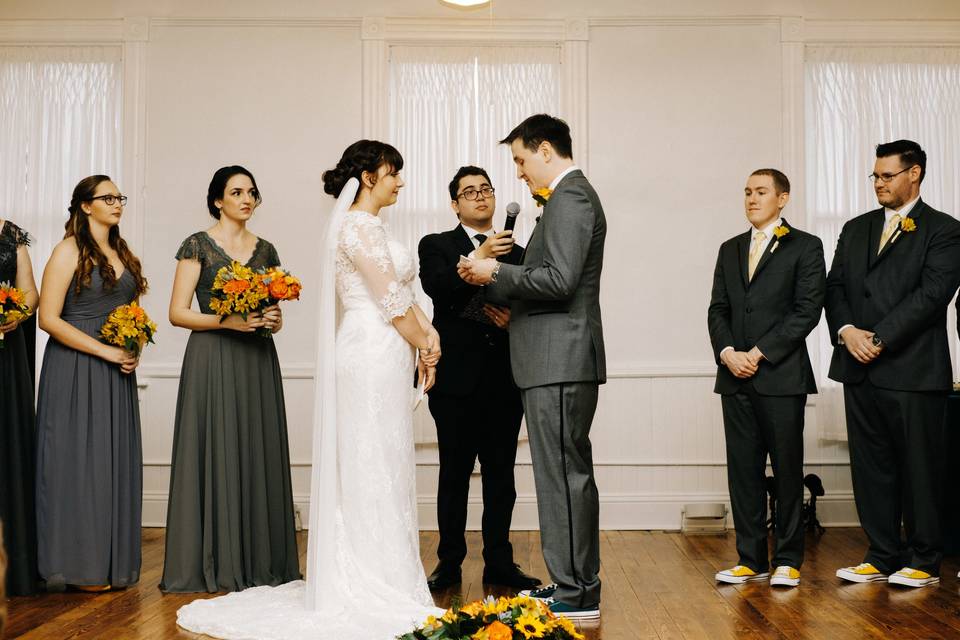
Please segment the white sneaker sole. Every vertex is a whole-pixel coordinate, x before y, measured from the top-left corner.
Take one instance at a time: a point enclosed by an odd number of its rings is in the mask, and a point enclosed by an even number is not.
[[[882,582],[888,581],[888,577],[884,574],[871,574],[865,575],[852,572],[845,569],[838,569],[835,576],[849,582],[859,583]]]
[[[584,621],[599,620],[601,616],[599,610],[591,611],[587,611],[567,612],[555,614],[555,615],[565,617],[571,620]]]
[[[764,581],[770,577],[768,572],[759,573],[752,576],[734,576],[718,572],[715,576],[715,581],[730,584],[742,584],[751,582]]]
[[[888,582],[891,584],[895,584],[914,588],[935,585],[939,583],[940,581],[939,577],[933,577],[922,579],[916,579],[894,574],[889,577]]]
[[[785,576],[778,576],[774,575],[770,580],[770,586],[776,586],[795,587],[800,584],[800,578],[792,578]]]

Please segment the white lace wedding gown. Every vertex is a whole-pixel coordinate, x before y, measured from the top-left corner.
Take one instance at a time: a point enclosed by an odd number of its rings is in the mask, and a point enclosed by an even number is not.
[[[309,537],[329,532],[329,545],[312,541],[306,579],[274,587],[258,587],[212,599],[195,601],[178,610],[178,624],[187,630],[229,640],[390,640],[413,629],[430,615],[440,615],[442,610],[434,608],[419,555],[412,414],[415,352],[390,323],[391,318],[404,315],[414,301],[411,284],[415,275],[412,257],[404,247],[389,240],[379,218],[360,211],[344,211],[337,235],[335,270],[336,292],[343,310],[335,342],[336,431],[336,480],[333,488],[315,473],[313,492],[319,492],[311,506]]]

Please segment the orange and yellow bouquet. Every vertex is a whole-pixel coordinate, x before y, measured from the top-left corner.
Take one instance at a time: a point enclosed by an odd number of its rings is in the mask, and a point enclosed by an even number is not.
[[[398,636],[398,640],[459,640],[465,638],[473,640],[513,640],[518,638],[552,640],[585,640],[568,618],[557,616],[541,601],[527,597],[503,598],[496,599],[489,596],[481,601],[476,601],[462,607],[454,606],[439,618],[432,616],[427,619],[424,624],[411,632]]]
[[[153,337],[157,329],[156,325],[137,302],[119,306],[113,310],[100,330],[101,339],[108,344],[121,347],[137,356],[139,356],[146,343],[154,343]]]
[[[235,313],[240,315],[246,320],[249,313],[255,312],[282,301],[298,300],[302,286],[299,280],[287,271],[277,267],[266,270],[256,270],[234,261],[228,266],[222,267],[216,275],[212,289],[212,296],[209,306],[219,316],[221,323],[228,316]],[[270,329],[258,329],[257,334],[266,337],[271,335]]]
[[[8,282],[0,283],[0,327],[14,321],[19,322],[25,319],[29,316],[29,309],[26,303],[25,293],[22,290],[12,286]],[[4,349],[4,334],[0,331],[0,349]]]

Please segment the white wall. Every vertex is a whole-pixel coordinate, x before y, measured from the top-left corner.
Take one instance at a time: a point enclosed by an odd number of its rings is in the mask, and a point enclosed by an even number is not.
[[[741,194],[745,176],[760,165],[783,167],[802,192],[802,54],[804,40],[869,38],[892,29],[916,41],[960,42],[960,2],[923,0],[909,4],[910,23],[850,22],[867,14],[873,20],[908,17],[902,2],[761,0],[616,1],[533,0],[495,4],[496,28],[489,28],[489,12],[454,12],[430,0],[287,2],[205,0],[196,2],[5,0],[0,4],[0,42],[26,43],[52,40],[123,41],[127,68],[125,169],[121,188],[133,196],[124,228],[143,258],[152,287],[145,306],[160,323],[159,345],[148,350],[140,370],[145,465],[145,524],[163,524],[179,366],[187,334],[165,322],[176,249],[184,237],[211,224],[204,206],[205,188],[214,168],[238,162],[255,172],[265,199],[253,229],[275,243],[285,264],[307,283],[303,301],[288,308],[277,343],[284,369],[296,502],[307,506],[315,340],[316,235],[331,201],[322,194],[319,176],[349,142],[377,130],[377,106],[368,102],[383,97],[382,64],[369,61],[384,45],[370,29],[394,28],[408,37],[486,39],[499,30],[521,35],[551,21],[568,34],[566,113],[583,127],[574,147],[590,149],[583,161],[604,202],[609,224],[602,298],[611,380],[603,389],[592,436],[605,528],[676,528],[683,502],[726,500],[723,435],[705,318],[718,243],[743,229]],[[822,475],[828,494],[820,516],[834,525],[855,522],[845,447],[816,441],[815,410],[809,407],[805,441],[808,470]],[[436,449],[424,444],[417,453],[422,526],[435,525]],[[534,491],[526,444],[520,444],[516,528],[536,527]],[[802,197],[796,195],[787,216],[795,224],[803,224]],[[470,523],[480,523],[474,504]]]

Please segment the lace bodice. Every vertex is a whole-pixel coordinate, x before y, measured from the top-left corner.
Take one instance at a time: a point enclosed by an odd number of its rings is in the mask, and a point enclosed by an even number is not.
[[[361,211],[348,212],[341,227],[338,240],[336,262],[336,275],[337,293],[344,310],[367,309],[375,310],[387,322],[404,315],[415,301],[411,284],[415,276],[414,264],[410,252],[400,244],[389,240],[380,217]]]
[[[10,221],[0,222],[0,259],[0,282],[8,282],[15,286],[17,267],[17,251],[20,246],[29,245],[31,241],[29,234]]]

